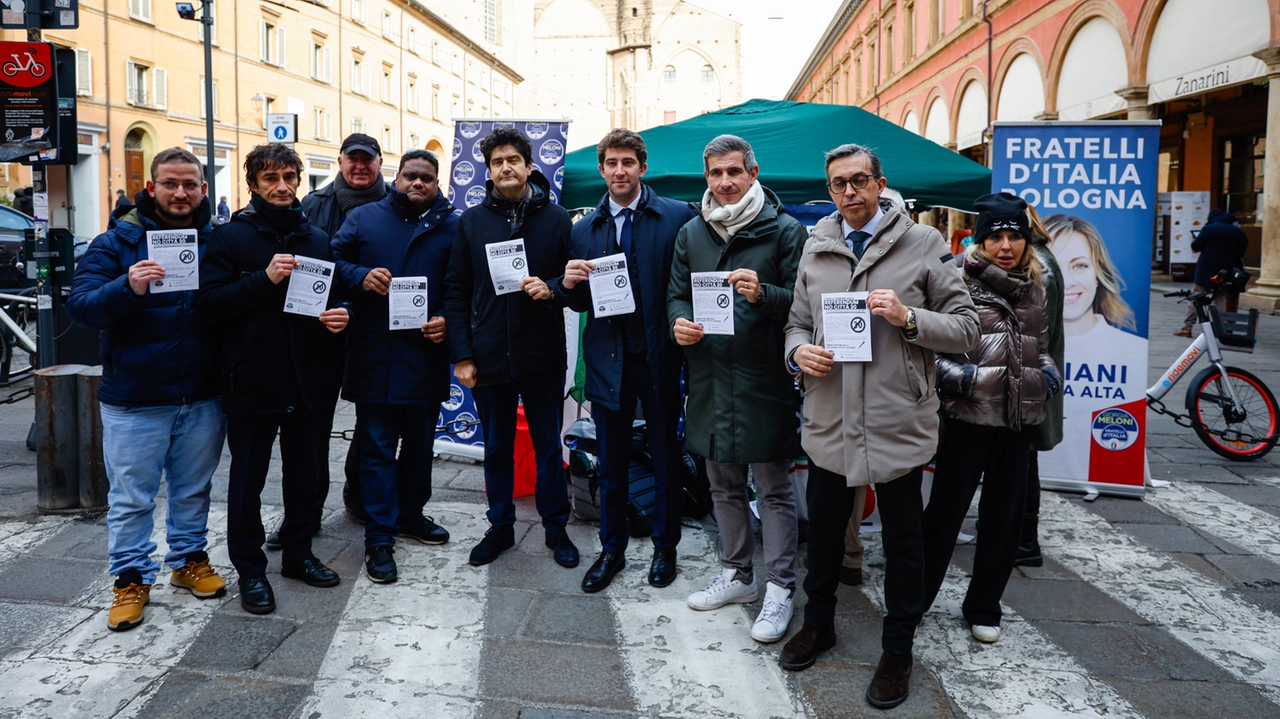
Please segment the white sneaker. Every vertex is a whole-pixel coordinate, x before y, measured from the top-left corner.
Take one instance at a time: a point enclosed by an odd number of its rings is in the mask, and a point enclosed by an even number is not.
[[[729,603],[752,603],[758,599],[758,590],[754,578],[749,585],[733,578],[737,573],[737,569],[729,568],[714,577],[705,589],[691,594],[687,599],[688,606],[694,610],[705,611],[717,609]]]
[[[972,625],[971,630],[973,637],[979,641],[986,643],[995,643],[1000,639],[1001,633],[1000,627],[996,626]]]
[[[763,607],[751,630],[751,637],[760,643],[770,643],[778,641],[786,634],[789,623],[793,615],[793,605],[792,592],[774,583],[767,583]]]

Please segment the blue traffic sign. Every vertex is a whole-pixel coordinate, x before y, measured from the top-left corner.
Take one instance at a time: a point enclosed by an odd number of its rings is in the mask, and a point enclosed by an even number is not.
[[[279,125],[274,128],[273,132],[274,136],[277,140],[282,141],[287,137],[288,133],[288,128],[282,125]]]

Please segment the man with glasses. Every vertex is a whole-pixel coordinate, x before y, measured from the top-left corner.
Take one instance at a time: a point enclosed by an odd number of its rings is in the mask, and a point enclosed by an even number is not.
[[[107,619],[109,629],[120,631],[140,624],[160,564],[150,556],[158,547],[152,539],[154,510],[162,476],[166,481],[166,562],[172,569],[171,584],[204,599],[225,593],[225,581],[211,568],[206,550],[211,478],[219,461],[226,430],[219,396],[215,340],[193,318],[193,290],[165,291],[166,268],[149,257],[148,235],[163,233],[178,236],[195,232],[197,262],[213,226],[200,161],[188,151],[173,147],[157,154],[150,167],[152,179],[133,201],[115,210],[107,231],[94,240],[77,266],[66,311],[78,325],[99,330],[103,375],[99,391],[103,429],[103,458],[110,486],[107,518],[110,573],[118,577],[113,588],[114,600]]]
[[[827,186],[839,212],[818,222],[800,263],[786,333],[787,366],[801,381],[805,393],[801,442],[811,464],[806,497],[810,515],[804,625],[784,647],[779,659],[782,668],[798,672],[811,666],[819,653],[835,646],[834,615],[845,537],[859,487],[874,483],[883,526],[886,613],[882,633],[882,656],[865,698],[876,708],[894,707],[906,700],[912,668],[913,635],[924,609],[924,555],[921,486],[923,465],[933,456],[938,443],[939,402],[934,390],[934,351],[964,353],[979,340],[977,312],[939,232],[911,221],[902,211],[879,202],[886,183],[878,156],[870,148],[848,143],[826,153]],[[868,314],[847,320],[852,327],[861,318],[871,353],[841,362],[825,346],[835,333],[826,331],[824,307],[833,307],[839,299]]]

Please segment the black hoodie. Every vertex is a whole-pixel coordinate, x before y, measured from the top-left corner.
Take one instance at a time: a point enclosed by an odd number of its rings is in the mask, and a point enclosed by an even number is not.
[[[535,301],[522,291],[497,296],[490,276],[485,245],[520,238],[524,239],[529,274],[550,284],[563,273],[570,256],[572,223],[567,212],[550,201],[550,184],[540,172],[530,172],[527,197],[513,202],[496,193],[491,180],[487,183],[488,192],[482,203],[462,213],[446,279],[444,305],[451,362],[475,361],[478,385],[497,384],[515,378],[547,374],[563,374],[566,366],[564,319],[559,299]]]

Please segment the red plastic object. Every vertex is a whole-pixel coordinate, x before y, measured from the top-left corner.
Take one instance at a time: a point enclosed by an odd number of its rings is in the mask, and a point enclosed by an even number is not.
[[[534,495],[536,486],[536,461],[533,449],[527,421],[522,404],[517,410],[515,443],[514,450],[514,486],[513,497],[519,497]]]

